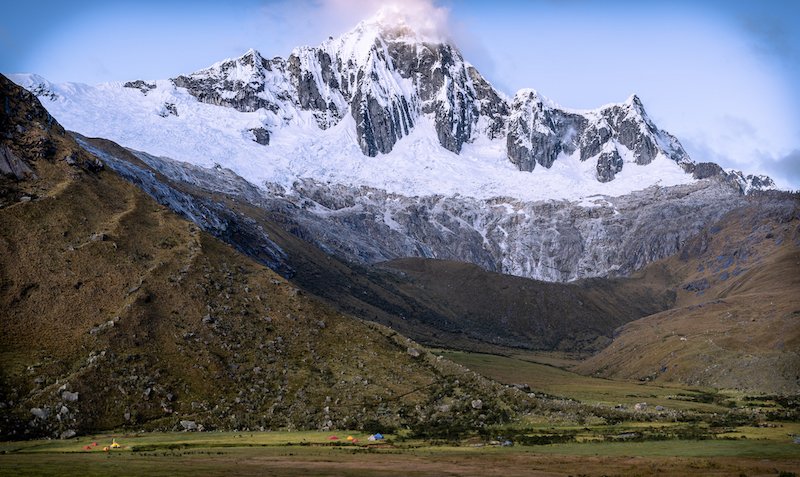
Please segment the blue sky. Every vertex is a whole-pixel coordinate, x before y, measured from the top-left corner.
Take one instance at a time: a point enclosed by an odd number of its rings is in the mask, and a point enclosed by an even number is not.
[[[696,161],[712,161],[750,173],[769,173],[784,187],[800,189],[800,60],[800,2],[767,0],[755,1],[591,1],[587,0],[475,1],[413,1],[417,6],[447,17],[446,30],[467,58],[497,87],[510,96],[520,88],[531,87],[567,108],[592,108],[639,94],[655,123],[678,137]],[[252,46],[267,56],[287,56],[294,46],[318,44],[330,35],[342,34],[382,5],[380,0],[196,1],[102,1],[62,2],[44,1],[6,3],[0,23],[0,73],[35,72],[55,82],[72,81],[91,83],[117,80],[166,78],[199,69],[221,59],[238,56]]]

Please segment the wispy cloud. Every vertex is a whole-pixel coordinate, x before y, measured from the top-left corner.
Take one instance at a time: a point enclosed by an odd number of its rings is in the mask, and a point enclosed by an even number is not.
[[[765,165],[769,174],[778,181],[779,185],[785,187],[795,190],[800,190],[800,149],[795,149],[787,154],[766,163]]]
[[[341,34],[353,28],[358,22],[379,14],[386,20],[400,19],[413,26],[423,35],[443,39],[449,38],[451,29],[449,25],[449,9],[429,0],[406,0],[391,2],[383,0],[288,0],[276,2],[264,2],[261,19],[265,27],[273,32],[285,30],[287,36],[294,38],[303,37],[320,41],[328,36]],[[269,34],[270,38],[275,38],[275,34]]]
[[[797,43],[795,28],[796,18],[786,19],[761,15],[755,17],[749,15],[741,20],[745,31],[750,34],[755,50],[764,55],[771,56],[783,61],[794,62],[800,61],[800,48]],[[787,21],[792,23],[788,25]]]

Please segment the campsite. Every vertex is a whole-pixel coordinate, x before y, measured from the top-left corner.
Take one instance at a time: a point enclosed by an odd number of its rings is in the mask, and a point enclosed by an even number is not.
[[[540,362],[553,363],[555,356],[527,354],[515,357],[439,351],[501,382],[540,383],[540,387],[567,400],[610,409],[620,405],[632,408],[645,399],[650,403],[637,419],[619,422],[558,422],[534,416],[477,432],[422,438],[406,430],[383,431],[379,429],[362,430],[231,432],[184,430],[180,432],[121,432],[73,437],[69,439],[0,442],[0,475],[30,476],[183,475],[238,476],[261,475],[290,476],[478,475],[485,476],[576,475],[646,475],[681,476],[689,474],[714,475],[796,475],[800,469],[800,421],[790,418],[798,407],[791,402],[702,389],[682,388],[590,378],[577,379],[573,373]],[[751,407],[765,417],[746,423],[734,422],[727,410]],[[671,420],[656,417],[678,408],[686,417]]]
[[[542,432],[570,434],[581,441],[540,445],[503,445],[498,441],[486,443],[468,439],[460,442],[434,443],[392,435],[382,441],[369,441],[366,433],[351,432],[354,442],[345,439],[329,440],[332,434],[321,432],[261,432],[257,433],[197,432],[104,435],[49,441],[3,442],[0,446],[0,475],[38,476],[179,475],[230,476],[268,475],[282,476],[327,475],[381,476],[386,475],[473,475],[496,476],[551,475],[647,475],[680,476],[690,473],[706,475],[794,475],[800,468],[800,445],[792,443],[789,434],[800,433],[800,424],[768,428],[737,428],[713,440],[665,440],[630,442],[602,440],[592,430],[568,428],[539,428]],[[113,440],[121,446],[112,450],[84,450],[84,446],[97,442],[99,448]],[[630,423],[628,429],[642,428]]]

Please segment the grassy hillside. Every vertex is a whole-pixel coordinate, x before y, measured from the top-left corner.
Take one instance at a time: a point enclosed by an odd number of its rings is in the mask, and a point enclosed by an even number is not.
[[[534,405],[522,394],[505,389],[435,357],[389,329],[343,315],[174,214],[100,164],[78,146],[45,111],[35,98],[0,76],[2,143],[4,154],[26,169],[21,175],[5,174],[0,181],[0,410],[0,434],[4,437],[34,435],[59,436],[110,428],[163,429],[358,428],[411,426],[438,421],[471,428],[509,418],[514,409]],[[480,409],[469,404],[478,398],[482,403]]]
[[[417,297],[430,307],[449,317],[463,332],[472,339],[536,350],[583,351],[599,350],[608,344],[614,329],[633,320],[670,308],[675,295],[661,286],[642,279],[590,279],[567,284],[545,282],[486,271],[472,264],[440,260],[408,258],[389,262],[381,265],[387,269],[400,271],[407,280],[398,286],[406,293]]]
[[[786,193],[772,193],[753,198],[748,207],[734,211],[686,244],[681,254],[653,265],[668,268],[676,278],[677,302],[674,308],[625,325],[609,347],[576,368],[582,373],[635,380],[673,382],[774,393],[800,394],[800,202],[797,196]]]

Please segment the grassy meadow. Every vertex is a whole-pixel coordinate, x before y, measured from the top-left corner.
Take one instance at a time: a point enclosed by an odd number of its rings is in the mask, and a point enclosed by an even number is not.
[[[173,433],[113,433],[60,440],[41,440],[0,443],[0,476],[117,476],[140,475],[244,476],[255,475],[288,476],[377,476],[400,475],[419,476],[462,475],[493,476],[566,475],[651,475],[672,476],[695,475],[742,476],[770,475],[787,477],[800,473],[800,445],[793,442],[800,433],[800,421],[764,421],[742,425],[722,425],[707,417],[691,421],[647,418],[614,423],[589,422],[580,424],[545,420],[539,416],[527,416],[516,421],[449,440],[421,439],[406,431],[386,435],[383,441],[369,441],[367,433],[356,431],[189,432]],[[711,417],[747,403],[766,409],[777,405],[766,397],[761,401],[731,393],[592,378],[539,362],[536,356],[509,357],[439,350],[439,354],[501,382],[528,385],[536,391],[605,407],[642,402]],[[121,447],[104,452],[114,439]],[[542,362],[559,362],[556,358],[543,357]]]

